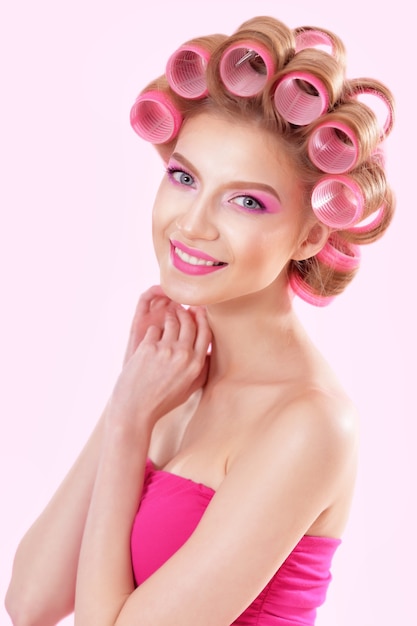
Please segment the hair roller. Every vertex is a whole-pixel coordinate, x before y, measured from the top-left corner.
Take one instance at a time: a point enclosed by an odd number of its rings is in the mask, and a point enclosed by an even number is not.
[[[312,48],[323,51],[332,56],[341,64],[344,66],[345,62],[345,48],[343,43],[340,38],[333,33],[325,29],[308,26],[304,26],[294,29],[295,41],[295,49],[297,53],[303,50]]]
[[[289,279],[289,285],[295,295],[296,295],[306,302],[315,306],[322,307],[329,305],[333,300],[335,296],[327,296],[321,295],[315,292],[302,277],[297,270],[293,270],[290,274]]]
[[[176,136],[182,123],[183,119],[182,115],[167,94],[159,90],[156,89],[143,92],[139,95],[131,109],[130,116],[130,121],[133,128],[140,137],[154,144],[160,144],[169,142]]]
[[[251,97],[256,95],[261,92],[275,71],[273,59],[269,51],[261,44],[253,40],[245,40],[230,45],[224,52],[220,60],[219,67],[220,76],[223,83],[229,92],[235,95],[243,97]]]
[[[343,73],[340,66],[334,58],[321,50],[305,49],[298,52],[277,77],[274,89],[274,102],[276,109],[281,116],[289,122],[297,126],[304,126],[313,122],[331,108],[340,96],[343,84]]]
[[[199,99],[208,95],[206,71],[209,60],[214,49],[223,41],[227,38],[225,35],[214,35],[204,37],[196,38],[185,43],[176,50],[169,58],[166,67],[166,78],[172,90],[178,95],[184,98]]]
[[[327,173],[344,173],[356,167],[376,150],[380,141],[378,124],[373,112],[360,102],[347,102],[337,107],[334,111],[330,113],[312,129],[308,142],[308,154],[310,159],[316,167]]]
[[[323,114],[327,109],[329,105],[329,98],[325,87],[321,80],[312,74],[296,71],[285,74],[278,82],[274,92],[274,105],[279,114],[288,122],[295,125],[300,126],[308,125]]]
[[[166,76],[172,90],[179,95],[186,98],[197,99],[204,97],[208,94],[205,76],[206,67],[210,56],[208,52],[200,47],[192,45],[184,45],[174,52],[169,59],[166,68]]]
[[[389,89],[382,83],[376,80],[366,78],[364,79],[352,79],[348,81],[347,90],[347,96],[360,102],[372,110],[379,124],[380,139],[384,139],[389,135],[393,127],[395,115],[394,100],[393,96]]]
[[[343,173],[348,171],[354,167],[357,162],[359,149],[356,136],[349,127],[340,122],[327,120],[317,126],[315,130],[311,133],[308,145],[308,151],[309,157],[316,167],[327,173]]]
[[[265,87],[276,72],[280,71],[294,54],[295,39],[291,30],[282,23],[273,18],[263,17],[258,17],[245,22],[213,52],[207,70],[208,89],[211,97],[222,102],[238,102],[237,98],[249,98],[265,94]]]
[[[338,271],[342,272],[355,270],[359,267],[361,256],[359,246],[344,240],[336,233],[332,233],[325,245],[316,255],[317,259],[326,265]]]
[[[371,243],[379,239],[384,233],[390,224],[394,215],[395,205],[395,199],[391,188],[387,187],[384,193],[384,198],[382,203],[371,211],[366,217],[357,224],[343,231],[343,237],[350,242],[356,243],[361,245]]]
[[[364,198],[361,187],[353,178],[341,175],[329,175],[320,179],[313,189],[311,199],[312,208],[317,218],[323,223],[333,228],[339,229],[345,229],[359,221],[362,217],[364,209]]]
[[[350,173],[350,178],[352,178],[361,189],[364,199],[364,211],[360,221],[367,220],[373,214],[380,209],[381,206],[390,202],[393,198],[389,196],[389,190],[385,170],[375,161],[366,161],[361,167]]]
[[[358,235],[367,234],[372,231],[379,227],[382,222],[384,214],[385,204],[378,208],[378,209],[365,219],[360,222],[352,227],[346,230],[351,233]]]
[[[324,32],[313,28],[301,29],[296,32],[296,52],[308,48],[314,48],[321,49],[329,54],[334,55],[334,47],[332,38]]]
[[[384,146],[380,143],[376,148],[376,149],[372,151],[370,159],[377,164],[382,168],[385,168],[386,164],[386,156]]]

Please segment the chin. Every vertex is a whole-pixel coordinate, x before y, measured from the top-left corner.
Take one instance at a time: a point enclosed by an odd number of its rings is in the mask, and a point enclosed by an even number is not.
[[[169,280],[161,276],[160,279],[160,285],[167,296],[174,302],[188,306],[203,306],[207,303],[201,299],[201,290],[197,287],[193,286],[188,283],[183,284],[181,281],[171,279]]]

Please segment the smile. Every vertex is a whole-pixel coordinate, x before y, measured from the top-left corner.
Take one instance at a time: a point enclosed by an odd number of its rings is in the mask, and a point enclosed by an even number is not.
[[[213,272],[227,265],[228,264],[216,260],[202,252],[198,252],[199,256],[191,253],[194,252],[177,242],[171,241],[171,259],[174,266],[179,270],[185,273],[193,275],[201,275]]]
[[[174,247],[174,252],[178,255],[181,260],[192,265],[200,265],[209,266],[218,265],[222,265],[222,263],[213,261],[207,260],[193,256],[183,251],[179,247]]]

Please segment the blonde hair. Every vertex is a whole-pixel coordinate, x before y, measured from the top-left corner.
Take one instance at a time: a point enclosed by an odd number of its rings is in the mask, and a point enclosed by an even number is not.
[[[246,21],[230,36],[220,34],[192,39],[183,45],[181,49],[202,49],[206,54],[204,68],[205,91],[196,97],[187,97],[174,86],[166,73],[148,85],[140,94],[139,99],[152,91],[163,94],[179,114],[182,120],[207,108],[229,113],[236,118],[254,120],[264,128],[277,134],[288,148],[289,154],[296,165],[299,178],[305,189],[306,204],[310,207],[313,190],[323,182],[340,179],[347,185],[359,190],[362,200],[360,215],[347,225],[333,225],[330,246],[331,254],[340,254],[344,258],[356,258],[359,245],[371,243],[381,237],[391,222],[395,205],[394,195],[387,181],[382,145],[394,122],[394,103],[392,94],[384,84],[371,78],[355,79],[346,78],[345,48],[341,40],[329,30],[308,26],[291,29],[272,17],[260,16]],[[291,261],[288,269],[290,283],[297,294],[316,305],[325,304],[343,291],[357,271],[358,263],[332,263],[332,255],[322,254],[300,261]],[[294,123],[278,110],[274,97],[275,89],[288,75],[295,76],[296,87],[302,94],[317,96],[316,84],[324,86],[326,97],[325,110],[313,120],[303,124]],[[247,96],[238,95],[225,85],[220,65],[228,51],[241,45],[243,49],[253,47],[264,52],[270,63],[269,67],[262,63],[262,57],[254,53],[249,61],[251,68],[263,83],[261,90]],[[354,162],[344,169],[334,170],[343,172],[342,177],[323,166],[319,160],[312,157],[312,146],[319,132],[329,127],[338,141],[349,150],[354,142],[355,154]],[[382,128],[375,111],[362,99],[364,95],[376,96],[385,104],[388,112],[386,125]],[[154,144],[164,159],[171,153],[176,142],[178,127],[172,137]],[[135,102],[131,115],[132,126],[144,137],[138,125],[139,106]]]

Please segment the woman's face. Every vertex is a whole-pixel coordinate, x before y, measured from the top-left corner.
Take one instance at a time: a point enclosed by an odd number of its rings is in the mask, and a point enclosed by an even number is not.
[[[161,286],[173,300],[188,304],[210,304],[229,300],[257,292],[276,282],[286,289],[287,283],[284,269],[305,238],[308,227],[302,200],[302,190],[296,176],[295,169],[286,156],[284,146],[269,132],[247,123],[233,122],[206,112],[187,120],[182,127],[175,149],[167,164],[167,172],[162,181],[155,200],[153,215],[153,237],[156,254],[160,266]]]

